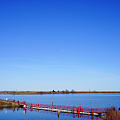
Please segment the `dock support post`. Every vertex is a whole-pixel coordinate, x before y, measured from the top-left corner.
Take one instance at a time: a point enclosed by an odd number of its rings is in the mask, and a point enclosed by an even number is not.
[[[58,110],[58,120],[59,120],[60,110]]]

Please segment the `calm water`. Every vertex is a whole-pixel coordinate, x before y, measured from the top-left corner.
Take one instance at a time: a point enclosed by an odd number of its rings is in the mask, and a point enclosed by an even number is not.
[[[117,108],[120,107],[120,94],[64,94],[62,95],[0,95],[0,98],[4,99],[8,98],[9,99],[13,99],[21,101],[25,101],[28,103],[46,104],[51,104],[53,100],[53,104],[56,105],[74,106],[78,107],[79,106],[86,107],[101,108],[105,108],[109,107],[114,106]],[[25,115],[23,110],[14,110],[16,111],[5,109],[0,111],[0,120],[58,120],[58,118],[57,113],[53,112],[45,111],[27,111]],[[91,118],[91,116],[79,116],[79,119],[78,116],[74,116],[71,114],[62,114],[61,112],[59,119],[60,120],[91,120],[91,119],[95,120],[99,119],[100,120],[100,118]]]

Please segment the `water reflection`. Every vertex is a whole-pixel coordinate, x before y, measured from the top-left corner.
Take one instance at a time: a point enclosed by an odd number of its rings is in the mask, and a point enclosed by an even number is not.
[[[3,113],[1,118],[5,118],[3,120],[7,117],[4,116],[8,116],[8,119],[6,120],[12,120],[10,119],[16,118],[16,120],[18,120],[20,115],[20,118],[21,116],[23,120],[41,120],[42,117],[42,120],[99,120],[97,119],[101,120],[100,118],[92,116],[78,114],[76,115],[77,114],[62,113],[58,112],[54,112],[39,110],[32,110],[34,111],[22,109],[18,108],[20,109],[14,108],[2,108],[0,113],[3,112],[5,113]]]

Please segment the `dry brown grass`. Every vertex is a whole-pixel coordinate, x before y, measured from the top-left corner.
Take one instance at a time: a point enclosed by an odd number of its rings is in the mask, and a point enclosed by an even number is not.
[[[10,107],[17,106],[18,106],[18,103],[14,101],[9,100],[5,101],[7,100],[1,100],[0,98],[0,107],[6,107],[10,106],[8,107],[12,106]]]
[[[106,113],[103,118],[103,120],[120,120],[120,112],[118,111],[113,107],[109,109],[108,109]]]

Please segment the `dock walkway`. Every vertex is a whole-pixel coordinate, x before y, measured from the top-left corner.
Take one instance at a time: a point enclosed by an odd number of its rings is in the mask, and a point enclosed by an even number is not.
[[[27,109],[31,110],[35,109],[36,110],[43,110],[55,112],[67,113],[78,114],[88,115],[97,116],[101,116],[104,112],[105,114],[106,109],[96,108],[84,108],[80,106],[81,107],[67,106],[56,105],[52,105],[38,104],[34,104],[20,103],[20,106],[24,106],[22,107],[27,110]]]

